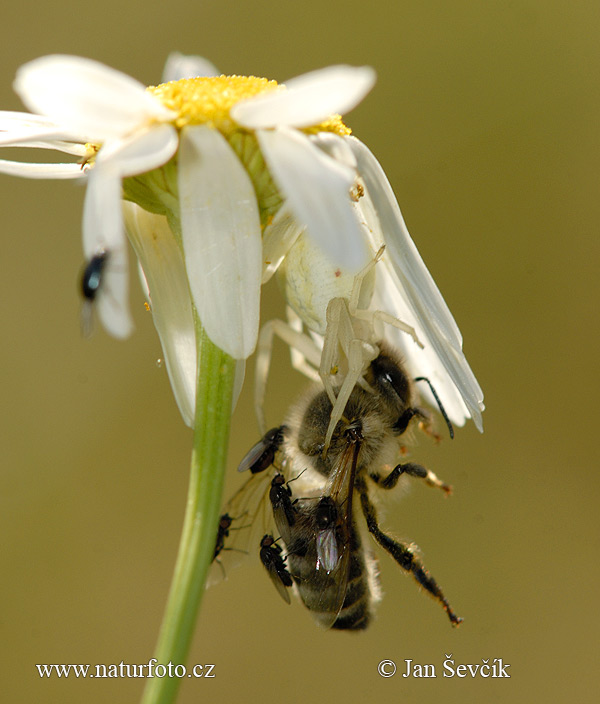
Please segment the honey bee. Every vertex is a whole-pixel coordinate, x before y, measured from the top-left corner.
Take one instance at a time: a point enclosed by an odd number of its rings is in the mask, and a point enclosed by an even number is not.
[[[249,451],[240,464],[239,470],[250,470],[253,474],[227,505],[228,510],[238,510],[242,503],[255,506],[269,504],[279,538],[266,534],[260,542],[260,557],[278,591],[287,602],[291,584],[320,625],[340,630],[362,630],[369,625],[380,594],[376,560],[361,534],[359,513],[355,501],[359,504],[368,530],[376,541],[440,603],[455,626],[460,622],[434,579],[420,562],[413,546],[395,540],[380,529],[369,489],[376,485],[382,489],[393,489],[405,475],[423,479],[428,484],[450,494],[451,489],[423,466],[410,462],[396,464],[401,446],[400,439],[415,418],[428,426],[428,414],[416,405],[413,383],[392,350],[382,344],[378,355],[370,364],[365,375],[368,388],[356,385],[350,394],[342,418],[337,423],[326,451],[326,440],[333,404],[324,386],[313,387],[290,411],[283,426],[272,429]],[[246,509],[252,520],[258,515],[258,508]],[[265,471],[275,466],[276,474]],[[286,550],[276,544],[280,539]]]
[[[307,395],[289,414],[281,450],[291,473],[300,470],[306,473],[304,483],[307,493],[312,480],[314,497],[300,497],[293,503],[294,521],[284,526],[285,517],[280,513],[277,526],[282,535],[287,531],[287,568],[304,603],[321,625],[338,629],[359,630],[368,627],[379,594],[378,579],[375,564],[369,549],[362,544],[352,499],[358,498],[367,528],[375,540],[441,604],[454,626],[463,620],[456,616],[433,577],[426,570],[415,553],[414,547],[395,540],[380,529],[369,489],[374,484],[385,490],[394,488],[403,475],[422,478],[431,486],[450,492],[450,487],[442,482],[430,471],[412,462],[396,464],[400,446],[399,439],[414,418],[427,419],[425,412],[413,404],[414,393],[411,381],[393,352],[382,345],[380,354],[371,363],[365,376],[371,391],[356,385],[350,395],[341,420],[337,423],[326,454],[324,450],[332,405],[329,395],[322,389]],[[381,470],[390,466],[395,468],[384,475]]]

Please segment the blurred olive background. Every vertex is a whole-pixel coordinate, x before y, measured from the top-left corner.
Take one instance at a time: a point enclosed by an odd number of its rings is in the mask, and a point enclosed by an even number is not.
[[[598,546],[597,426],[599,159],[599,11],[597,2],[545,0],[262,2],[159,2],[155,0],[36,3],[26,1],[3,7],[0,95],[2,109],[22,109],[10,86],[17,67],[36,56],[57,52],[90,56],[151,84],[158,82],[169,51],[204,54],[226,73],[252,73],[282,80],[331,63],[370,64],[379,72],[377,87],[347,121],[378,156],[391,179],[411,233],[463,331],[466,354],[486,393],[485,434],[479,435],[471,424],[437,447],[422,436],[413,454],[455,487],[451,499],[418,484],[400,501],[390,500],[383,526],[421,546],[425,561],[465,623],[454,631],[442,611],[385,555],[379,555],[385,597],[369,632],[357,635],[320,631],[300,603],[288,607],[278,597],[256,560],[230,574],[225,584],[207,591],[189,663],[215,663],[215,679],[184,680],[179,701],[378,701],[463,702],[596,701]],[[181,421],[168,385],[158,340],[135,278],[131,292],[138,330],[124,343],[112,340],[98,327],[92,340],[81,339],[77,283],[82,263],[80,236],[83,187],[67,182],[29,181],[0,176],[0,205],[3,248],[0,277],[2,406],[0,424],[0,677],[6,702],[138,702],[144,681],[131,679],[39,679],[34,663],[145,663],[152,656],[173,567],[185,503],[191,435]],[[275,425],[306,382],[292,370],[281,344],[269,390],[268,421]],[[227,493],[237,488],[236,462],[258,438],[248,383],[233,420]],[[510,666],[511,679],[442,678],[446,653],[458,664],[500,658]],[[436,664],[437,679],[380,678],[376,665],[384,659]],[[264,290],[264,319],[283,313],[275,285]]]

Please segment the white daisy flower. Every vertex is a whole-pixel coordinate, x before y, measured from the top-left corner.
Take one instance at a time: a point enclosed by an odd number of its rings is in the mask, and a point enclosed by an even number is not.
[[[83,158],[84,163],[37,164],[0,161],[0,172],[36,178],[84,178],[88,181],[83,224],[84,250],[88,260],[99,252],[110,251],[103,294],[98,299],[99,316],[110,333],[124,338],[132,329],[127,298],[126,251],[121,200],[124,196],[127,232],[139,258],[178,405],[186,422],[192,424],[195,399],[196,334],[193,319],[194,306],[210,339],[235,359],[246,359],[254,350],[258,331],[260,286],[278,269],[288,301],[315,337],[324,334],[326,306],[331,297],[348,295],[354,276],[384,243],[386,248],[376,280],[372,305],[412,326],[424,349],[420,350],[403,332],[390,331],[394,343],[404,351],[409,371],[431,379],[451,419],[459,425],[471,416],[481,429],[482,393],[466,361],[458,328],[408,234],[392,190],[377,160],[338,117],[359,103],[375,82],[375,73],[368,67],[335,66],[292,79],[283,86],[257,77],[217,76],[215,67],[203,59],[172,53],[165,69],[166,83],[147,89],[135,80],[94,61],[68,56],[43,57],[20,68],[14,86],[26,105],[38,114],[0,112],[0,145],[53,149]],[[324,260],[328,275],[312,265],[315,256]],[[151,243],[160,241],[160,255]]]
[[[165,290],[183,293],[180,280],[169,286],[164,270],[158,277],[151,269],[158,266],[148,233],[157,228],[174,236],[162,239],[162,263],[183,258],[177,272],[185,271],[191,297],[180,305],[188,311],[194,306],[211,341],[235,359],[246,359],[255,348],[258,326],[260,287],[264,269],[261,235],[266,239],[265,255],[285,249],[289,233],[296,235],[306,226],[321,247],[344,266],[357,270],[367,259],[367,250],[348,194],[355,174],[314,147],[303,128],[342,134],[350,133],[335,113],[354,107],[372,86],[375,73],[369,68],[334,67],[290,81],[288,90],[267,79],[236,76],[185,78],[147,89],[128,76],[88,59],[51,55],[25,64],[17,74],[15,89],[34,114],[0,112],[0,146],[25,146],[52,149],[82,157],[85,163],[37,164],[0,161],[0,172],[36,178],[84,178],[88,180],[83,223],[84,251],[88,259],[103,251],[109,252],[104,290],[98,301],[100,318],[110,333],[123,338],[132,330],[127,298],[126,256],[121,197],[147,212],[134,215],[135,206],[126,204],[129,235],[142,266],[175,395],[186,422],[192,423],[195,387],[195,334],[192,316],[171,316],[172,302]],[[197,57],[171,56],[164,73],[170,78],[200,71],[215,73],[214,67]],[[293,227],[283,227],[275,217],[284,199],[295,216]],[[299,161],[298,174],[286,179],[285,171]],[[149,213],[166,219],[166,223],[150,225]],[[266,167],[261,149],[278,181],[276,187]],[[158,279],[164,289],[153,288]],[[167,245],[179,251],[166,252]],[[311,184],[302,183],[310,174]]]

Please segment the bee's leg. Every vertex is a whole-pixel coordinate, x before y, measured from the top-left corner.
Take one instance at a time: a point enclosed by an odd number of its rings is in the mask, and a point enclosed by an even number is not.
[[[381,531],[377,523],[376,511],[368,496],[364,487],[361,487],[360,492],[361,505],[369,530],[376,540],[395,560],[401,567],[412,574],[419,584],[425,588],[429,593],[441,603],[453,625],[458,625],[464,620],[456,616],[435,580],[424,567],[414,553],[412,548],[394,540]]]
[[[412,410],[414,414],[414,417],[418,419],[418,426],[420,430],[430,437],[437,443],[441,442],[441,435],[436,431],[432,414],[422,408],[414,407]]]
[[[369,475],[372,480],[382,488],[387,489],[391,489],[395,487],[403,474],[423,479],[429,486],[442,489],[449,496],[452,492],[452,487],[443,482],[431,471],[421,465],[414,463],[405,463],[397,465],[385,478],[375,472]]]

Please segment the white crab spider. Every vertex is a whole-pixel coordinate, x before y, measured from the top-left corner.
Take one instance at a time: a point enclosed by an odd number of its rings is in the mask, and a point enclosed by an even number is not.
[[[429,404],[443,406],[454,425],[461,425],[470,417],[482,432],[483,393],[462,352],[462,336],[445,302],[410,237],[391,187],[380,165],[368,149],[355,138],[327,134],[311,137],[311,142],[336,161],[354,170],[355,178],[347,196],[372,258],[384,243],[386,248],[379,265],[367,264],[362,272],[342,270],[334,264],[304,229],[305,213],[296,214],[290,195],[263,233],[263,284],[276,272],[289,307],[289,325],[280,320],[268,323],[259,340],[255,396],[261,430],[265,427],[262,409],[273,334],[290,345],[293,366],[313,379],[322,379],[331,397],[333,384],[340,389],[333,414],[334,419],[343,412],[343,399],[357,382],[364,384],[361,371],[376,354],[376,348],[383,336],[378,333],[384,321],[396,326],[385,335],[394,347],[400,350],[408,371],[414,377],[426,377],[435,387],[439,396],[425,387],[422,393]],[[338,380],[330,378],[332,369],[339,374]],[[414,344],[415,331],[421,345]],[[314,207],[324,209],[320,200]],[[308,333],[302,334],[303,324]]]
[[[363,376],[368,366],[379,354],[379,342],[382,338],[381,323],[388,323],[411,336],[419,347],[423,347],[412,327],[383,311],[369,309],[375,282],[375,266],[384,253],[385,246],[381,247],[375,256],[362,271],[353,277],[335,268],[333,279],[326,276],[326,269],[331,267],[309,240],[300,240],[292,250],[301,248],[304,259],[308,256],[311,266],[300,266],[290,258],[292,265],[291,274],[310,271],[312,280],[323,274],[323,283],[329,281],[330,285],[312,287],[310,296],[301,296],[303,319],[301,320],[288,305],[288,324],[277,319],[267,322],[261,330],[258,341],[255,388],[255,405],[261,433],[266,431],[263,405],[274,334],[290,346],[293,367],[312,379],[322,381],[333,406],[324,449],[326,451],[335,427],[342,416],[350,394],[357,383],[369,390],[368,385]],[[310,319],[316,332],[312,338],[302,332],[302,320]],[[347,292],[350,283],[348,294],[331,297],[332,288],[338,294]],[[290,272],[283,272],[288,284]],[[334,385],[340,388],[336,396]],[[334,382],[343,378],[342,385]],[[299,303],[287,297],[290,303]]]

